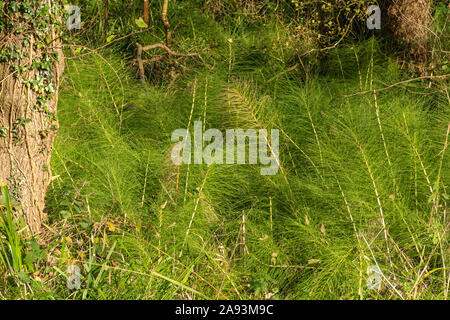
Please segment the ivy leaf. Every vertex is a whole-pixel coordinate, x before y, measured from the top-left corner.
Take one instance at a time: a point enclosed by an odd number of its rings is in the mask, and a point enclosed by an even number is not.
[[[147,26],[147,25],[143,19],[142,18],[141,16],[139,19],[135,19],[135,21],[136,25],[140,28],[146,28]]]

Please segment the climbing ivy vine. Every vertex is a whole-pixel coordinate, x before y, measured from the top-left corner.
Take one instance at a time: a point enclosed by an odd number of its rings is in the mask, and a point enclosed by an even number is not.
[[[15,0],[17,1],[0,1],[0,37],[3,43],[9,43],[10,36],[17,40],[12,44],[4,47],[0,46],[0,63],[5,63],[11,68],[10,72],[18,80],[37,95],[36,103],[31,107],[35,111],[42,112],[48,115],[50,122],[55,121],[55,115],[49,111],[46,104],[52,97],[55,92],[55,85],[53,79],[53,61],[58,61],[58,55],[54,48],[55,40],[61,37],[62,31],[62,12],[60,4],[56,1],[28,0],[30,1]],[[24,59],[29,58],[29,51],[33,52],[33,57],[24,64]],[[0,137],[5,137],[5,130],[0,130]]]

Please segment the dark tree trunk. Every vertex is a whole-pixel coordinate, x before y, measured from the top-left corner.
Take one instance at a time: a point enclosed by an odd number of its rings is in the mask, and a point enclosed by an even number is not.
[[[34,234],[39,233],[44,216],[45,193],[51,180],[50,159],[53,144],[57,131],[56,112],[59,80],[64,68],[62,51],[58,35],[63,27],[54,25],[61,20],[58,11],[59,5],[56,1],[42,0],[20,1],[5,1],[0,14],[0,91],[0,181],[6,182],[9,188],[16,214],[23,217],[30,232]],[[22,14],[30,10],[35,13],[30,16]],[[40,20],[43,24],[36,24]]]

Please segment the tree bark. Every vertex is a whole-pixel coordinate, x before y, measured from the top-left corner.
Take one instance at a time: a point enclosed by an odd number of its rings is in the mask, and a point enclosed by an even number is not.
[[[44,209],[46,191],[51,179],[50,158],[58,127],[56,113],[59,81],[64,68],[62,51],[58,34],[62,27],[57,28],[51,21],[45,26],[45,20],[39,15],[42,9],[55,19],[59,19],[56,11],[59,6],[56,1],[42,0],[32,0],[28,2],[15,1],[6,1],[0,16],[0,51],[0,100],[0,181],[7,182],[16,215],[23,217],[31,234],[39,233],[42,222],[45,218]],[[22,13],[30,3],[37,16],[30,17]],[[44,23],[35,27],[38,19],[43,19]],[[50,12],[45,11],[45,5],[50,6]],[[19,12],[13,6],[19,4]]]

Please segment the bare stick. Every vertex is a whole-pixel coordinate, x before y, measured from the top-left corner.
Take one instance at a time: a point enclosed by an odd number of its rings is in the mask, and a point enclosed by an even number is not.
[[[450,74],[446,74],[444,75],[428,76],[424,76],[407,80],[395,83],[383,88],[377,89],[378,92],[386,90],[399,85],[412,82],[417,80],[424,79],[444,79],[450,76]],[[358,95],[362,95],[370,93],[373,93],[373,90],[366,90],[368,91],[363,91],[348,95],[343,96],[342,98],[346,98]]]
[[[145,51],[156,48],[160,48],[164,50],[169,54],[174,56],[187,57],[198,56],[203,52],[207,50],[209,48],[205,48],[198,52],[190,53],[185,54],[176,52],[171,49],[167,46],[161,43],[157,43],[155,44],[149,45],[142,48],[143,50],[144,51]]]
[[[123,36],[113,40],[110,42],[95,49],[90,49],[89,47],[89,51],[85,53],[81,54],[77,56],[71,57],[66,57],[66,59],[75,59],[80,58],[86,55],[91,54],[104,48],[116,42],[124,39],[131,36],[148,31],[148,30],[152,28],[145,28],[147,29],[140,30]]]
[[[143,62],[142,57],[143,48],[138,42],[137,45],[138,48],[137,53],[137,59],[139,70],[141,82],[145,85],[146,81],[145,75]]]
[[[148,0],[144,0],[143,7],[143,18],[144,22],[148,25],[149,23],[149,4]]]
[[[161,17],[165,28],[166,39],[166,43],[167,47],[169,47],[171,46],[170,42],[171,38],[170,25],[169,21],[167,17],[168,5],[169,0],[164,0],[162,9],[162,13]]]

